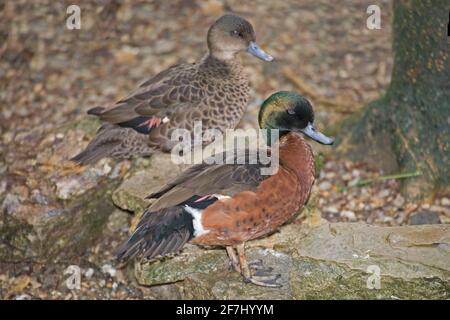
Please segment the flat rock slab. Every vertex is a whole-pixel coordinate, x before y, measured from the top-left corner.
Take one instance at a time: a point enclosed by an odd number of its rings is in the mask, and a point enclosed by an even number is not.
[[[135,263],[135,276],[141,285],[151,285],[181,281],[177,285],[181,288],[182,296],[188,299],[450,299],[450,225],[430,225],[399,227],[379,227],[356,223],[326,223],[315,227],[308,227],[297,224],[287,225],[279,232],[267,238],[248,243],[248,260],[262,259],[265,265],[273,268],[275,273],[281,274],[279,281],[282,285],[280,289],[266,288],[244,283],[239,275],[231,270],[224,249],[206,249],[188,245],[180,254],[151,262]]]

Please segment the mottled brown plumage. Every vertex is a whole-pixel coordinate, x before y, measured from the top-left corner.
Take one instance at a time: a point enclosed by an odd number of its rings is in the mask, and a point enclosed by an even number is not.
[[[128,158],[133,155],[147,156],[157,149],[168,153],[177,142],[170,139],[174,129],[193,129],[194,121],[202,121],[203,129],[216,129],[223,130],[236,127],[246,108],[249,98],[249,87],[248,80],[237,54],[246,50],[259,57],[268,61],[273,59],[255,45],[255,35],[251,24],[244,19],[233,15],[224,15],[209,29],[207,38],[209,53],[198,63],[176,65],[165,70],[140,85],[138,89],[125,98],[110,106],[92,108],[88,113],[99,117],[105,124],[83,152],[72,159],[82,164],[89,164],[108,156],[118,159]]]
[[[196,244],[226,246],[232,264],[247,280],[259,285],[277,286],[273,279],[259,279],[251,274],[245,258],[245,242],[270,234],[292,218],[308,201],[314,180],[314,157],[311,148],[302,135],[302,133],[323,144],[333,144],[332,140],[314,129],[312,107],[308,100],[297,94],[290,92],[278,92],[267,99],[260,110],[260,127],[268,129],[281,129],[281,137],[276,143],[279,153],[279,169],[274,175],[262,175],[261,169],[267,166],[260,163],[252,164],[220,164],[210,165],[204,164],[193,166],[159,191],[149,196],[157,199],[146,211],[134,235],[118,251],[119,258],[124,259],[137,256],[143,256],[151,258],[156,256],[154,248],[160,253],[167,243],[177,242],[187,231],[191,234],[188,240]],[[163,231],[156,227],[159,221],[166,226]],[[154,216],[152,223],[148,223],[150,216]],[[155,230],[150,233],[143,230]],[[233,249],[237,249],[238,257]],[[178,240],[172,240],[175,236]]]

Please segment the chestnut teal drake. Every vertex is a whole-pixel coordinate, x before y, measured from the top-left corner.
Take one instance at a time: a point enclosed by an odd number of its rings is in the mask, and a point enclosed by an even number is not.
[[[249,84],[238,54],[245,51],[265,61],[272,61],[273,57],[264,52],[255,42],[255,33],[251,24],[245,19],[235,15],[227,14],[218,19],[210,28],[207,34],[207,44],[209,51],[198,63],[188,63],[175,65],[161,72],[143,83],[127,97],[110,106],[104,107],[96,107],[88,111],[88,114],[96,116],[104,123],[86,149],[70,160],[83,165],[92,164],[105,157],[111,157],[118,160],[129,158],[133,156],[149,156],[157,149],[168,153],[177,142],[170,139],[173,129],[183,129],[192,130],[194,121],[201,119],[203,130],[218,129],[223,132],[229,128],[235,128],[245,111],[249,98]]]
[[[279,139],[272,145],[278,147],[279,168],[273,175],[262,175],[261,169],[264,165],[259,161],[255,164],[236,164],[241,162],[235,161],[234,164],[199,164],[191,167],[161,189],[148,197],[156,199],[144,213],[133,234],[115,253],[121,262],[135,257],[149,259],[179,251],[185,243],[190,242],[194,244],[225,247],[233,268],[243,276],[244,281],[263,286],[278,287],[278,275],[274,275],[260,264],[248,264],[245,255],[245,245],[247,241],[262,237],[272,233],[291,219],[308,201],[315,178],[314,156],[311,148],[304,136],[325,145],[331,145],[334,141],[314,128],[314,115],[311,103],[304,97],[294,92],[281,91],[274,94],[264,101],[259,112],[259,124],[262,129],[271,130],[279,130]]]

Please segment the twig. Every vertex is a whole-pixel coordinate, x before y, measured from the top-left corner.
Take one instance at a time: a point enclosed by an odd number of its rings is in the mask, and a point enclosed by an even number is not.
[[[406,173],[402,173],[391,175],[381,176],[373,178],[367,179],[359,179],[351,181],[348,185],[348,187],[357,187],[367,185],[375,182],[389,180],[398,179],[402,179],[414,177],[422,175],[423,174],[419,171],[415,171],[415,172]]]

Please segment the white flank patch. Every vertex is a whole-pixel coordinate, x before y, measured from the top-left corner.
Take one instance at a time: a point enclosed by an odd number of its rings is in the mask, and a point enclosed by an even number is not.
[[[162,123],[166,123],[170,121],[170,120],[167,116],[162,119]]]
[[[215,197],[219,200],[224,200],[232,198],[229,196],[217,194],[215,194],[211,195]]]
[[[194,235],[195,237],[200,236],[209,232],[209,230],[205,230],[201,222],[202,214],[202,210],[193,208],[188,206],[189,205],[185,205],[185,207],[186,211],[192,215],[193,219]]]

